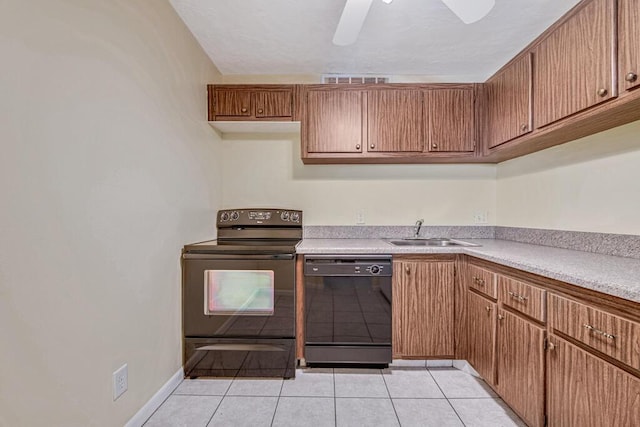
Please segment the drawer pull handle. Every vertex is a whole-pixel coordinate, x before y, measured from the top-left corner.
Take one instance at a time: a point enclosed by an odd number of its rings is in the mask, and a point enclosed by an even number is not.
[[[610,339],[615,339],[615,336],[613,335],[598,329],[591,325],[585,324],[584,323],[583,327],[588,330],[593,332],[594,333]]]
[[[477,277],[474,276],[473,279],[474,283],[478,285],[483,286],[485,285],[485,280],[481,278]]]
[[[508,294],[514,299],[521,302],[526,302],[524,301],[528,300],[528,297],[520,295],[510,291],[508,291]]]

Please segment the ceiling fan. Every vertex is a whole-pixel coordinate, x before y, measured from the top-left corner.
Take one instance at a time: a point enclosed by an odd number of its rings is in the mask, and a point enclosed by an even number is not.
[[[345,6],[333,38],[333,44],[341,46],[350,45],[356,41],[373,0],[346,0]],[[488,14],[495,4],[495,0],[440,0],[466,24],[469,24],[478,21]],[[388,4],[394,0],[382,0]]]

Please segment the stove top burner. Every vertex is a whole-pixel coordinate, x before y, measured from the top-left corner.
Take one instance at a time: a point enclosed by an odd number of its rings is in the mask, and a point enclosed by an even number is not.
[[[232,209],[219,211],[217,215],[217,221],[218,239],[185,245],[183,253],[202,254],[257,254],[294,253],[296,244],[302,239],[302,211],[287,209],[261,208],[263,209]]]

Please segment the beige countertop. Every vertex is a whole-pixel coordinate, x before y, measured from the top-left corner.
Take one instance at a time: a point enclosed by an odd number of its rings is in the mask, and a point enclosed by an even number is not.
[[[503,240],[491,239],[459,239],[467,242],[482,245],[475,247],[468,246],[446,247],[395,246],[382,239],[345,239],[303,239],[296,248],[298,254],[416,254],[461,253],[535,274],[640,303],[640,259],[620,257]]]

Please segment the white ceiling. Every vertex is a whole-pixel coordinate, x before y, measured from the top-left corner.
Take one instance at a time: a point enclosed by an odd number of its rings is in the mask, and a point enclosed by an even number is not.
[[[390,5],[374,0],[356,44],[344,47],[332,45],[332,39],[346,0],[169,0],[223,75],[364,74],[431,77],[433,81],[484,81],[580,0],[497,0],[494,9],[483,19],[471,25],[464,24],[439,0],[395,0]]]

